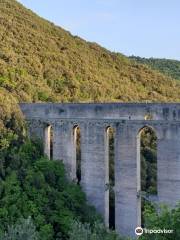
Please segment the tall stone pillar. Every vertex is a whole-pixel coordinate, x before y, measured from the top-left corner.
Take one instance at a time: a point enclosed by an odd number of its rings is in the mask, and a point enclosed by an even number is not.
[[[54,129],[53,148],[53,159],[58,160],[62,160],[65,166],[66,172],[69,178],[69,179],[73,180],[76,179],[76,154],[74,142],[73,131],[73,126],[72,124],[67,122],[62,122],[64,123],[59,123],[55,124]]]
[[[135,231],[134,231],[136,227],[141,225],[141,203],[140,198],[138,198],[137,194],[140,189],[140,172],[139,149],[139,139],[137,139],[137,129],[132,125],[125,124],[117,127],[116,131],[115,144],[115,219],[116,231],[124,236],[130,236],[135,237]]]
[[[157,167],[158,171],[157,175],[158,181],[158,194],[159,202],[167,204],[171,206],[175,206],[178,201],[180,201],[180,124],[167,124],[169,125],[162,126],[160,127],[159,132],[157,148]]]
[[[109,173],[108,169],[107,142],[107,135],[105,127],[100,123],[85,123],[81,131],[81,183],[82,187],[86,194],[88,201],[91,205],[94,205],[97,210],[104,218],[106,226],[110,225],[109,224],[109,193],[108,189],[109,177],[108,178]]]

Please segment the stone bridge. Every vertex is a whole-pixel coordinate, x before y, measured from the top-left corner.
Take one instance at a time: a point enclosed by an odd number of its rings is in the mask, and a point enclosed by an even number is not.
[[[107,132],[109,127],[113,128],[115,132],[115,161],[115,225],[116,231],[124,235],[134,236],[134,229],[141,224],[141,198],[139,197],[140,187],[140,132],[145,126],[149,126],[155,131],[157,138],[157,186],[158,192],[157,197],[158,201],[173,206],[180,200],[180,103],[162,103],[110,103],[96,104],[92,103],[66,104],[55,104],[51,103],[43,104],[39,103],[35,104],[19,104],[29,124],[30,135],[39,137],[44,140],[44,151],[49,157],[50,151],[49,131],[50,125],[53,129],[53,158],[56,160],[63,160],[69,177],[72,179],[76,179],[76,150],[75,145],[74,132],[77,126],[81,129],[81,185],[87,196],[88,201],[96,207],[97,211],[103,215],[105,223],[108,227],[109,211],[109,192],[106,185],[109,183],[108,142]]]

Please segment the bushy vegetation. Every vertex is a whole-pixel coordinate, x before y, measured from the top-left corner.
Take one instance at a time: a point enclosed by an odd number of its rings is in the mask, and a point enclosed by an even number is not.
[[[9,226],[8,225],[8,230],[2,234],[0,239],[5,240],[37,240],[39,239],[39,235],[33,222],[30,216],[28,219],[20,219],[15,225]]]
[[[145,225],[146,229],[158,230],[159,229],[163,230],[164,229],[169,230],[173,230],[173,233],[165,233],[167,234],[162,233],[144,234],[139,238],[142,240],[175,240],[180,238],[180,204],[179,204],[173,209],[171,209],[166,206],[160,205],[162,206],[156,205],[146,204],[145,210],[144,213]]]
[[[31,216],[38,231],[40,239],[46,240],[57,239],[66,239],[70,230],[73,219],[80,220],[78,221],[91,223],[100,218],[95,212],[93,208],[87,205],[85,195],[81,190],[80,187],[67,181],[63,165],[61,161],[50,161],[43,156],[41,144],[38,141],[32,142],[28,140],[24,140],[22,144],[15,146],[13,141],[13,147],[10,142],[8,147],[1,150],[1,159],[0,192],[0,232],[9,231],[6,226],[16,224],[19,219],[24,218],[26,219]]]
[[[74,221],[72,224],[71,231],[69,234],[70,238],[68,239],[73,240],[112,240],[131,240],[128,238],[118,236],[115,232],[111,231],[108,231],[101,222],[94,222],[93,226],[87,223],[83,224],[77,221]]]
[[[91,224],[95,221],[102,218],[95,213],[94,208],[87,205],[85,195],[81,190],[80,186],[69,182],[66,178],[64,167],[61,161],[49,161],[43,154],[42,143],[38,140],[34,140],[30,141],[26,136],[25,126],[19,113],[11,109],[11,113],[2,120],[1,140],[0,151],[0,233],[1,239],[10,239],[15,240],[18,234],[18,240],[21,240],[21,234],[26,240],[25,230],[28,224],[34,224],[35,228],[31,227],[27,233],[27,240],[36,239],[28,237],[31,230],[34,231],[34,236],[38,236],[38,240],[64,239],[68,239],[68,233],[71,228],[71,222],[75,219],[83,223],[87,222]],[[32,218],[30,222],[29,217]],[[38,235],[36,235],[36,230]]]
[[[144,214],[145,222],[145,228],[149,230],[160,230],[158,229],[165,230],[163,229],[169,230],[173,230],[173,233],[163,234],[165,233],[157,233],[147,234],[145,233],[140,237],[137,239],[146,240],[175,240],[180,238],[180,205],[178,205],[173,209],[168,208],[167,206],[153,205],[146,203]],[[76,221],[72,223],[72,229],[70,235],[70,240],[105,240],[128,240],[128,239],[117,236],[115,232],[109,231],[111,232],[107,232],[107,231],[101,223],[95,222],[93,226],[93,227],[88,224],[83,224]]]
[[[94,43],[87,42],[76,36],[72,36],[70,33],[39,17],[25,8],[14,0],[0,0],[0,88],[6,91],[21,101],[35,102],[40,101],[59,101],[64,102],[101,101],[180,101],[180,85],[171,79],[156,72],[147,67],[137,63],[133,63],[127,58],[121,54],[111,52]]]
[[[149,58],[144,58],[133,56],[131,56],[130,59],[133,60],[138,63],[147,65],[148,66],[152,68],[150,69],[156,70],[166,75],[175,79],[180,80],[180,61],[167,59]]]

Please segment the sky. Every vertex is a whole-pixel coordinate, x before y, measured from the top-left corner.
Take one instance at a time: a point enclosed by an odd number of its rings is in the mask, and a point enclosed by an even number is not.
[[[23,5],[32,10],[42,17],[45,18],[69,31],[74,35],[78,35],[88,41],[96,42],[106,48],[113,51],[122,53],[126,55],[132,55],[144,57],[150,57],[176,59],[180,60],[180,0],[19,0]]]

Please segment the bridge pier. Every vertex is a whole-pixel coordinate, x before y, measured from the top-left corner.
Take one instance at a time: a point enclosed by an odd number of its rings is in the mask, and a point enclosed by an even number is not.
[[[109,224],[109,191],[108,189],[109,177],[107,152],[107,139],[106,130],[104,126],[100,123],[88,123],[83,126],[81,133],[81,185],[83,189],[87,196],[88,202],[93,205],[94,205],[98,212],[103,216],[106,226],[110,225]]]
[[[133,126],[127,125],[117,127],[116,131],[115,146],[115,215],[116,231],[125,236],[129,235],[134,237],[135,233],[134,231],[137,226],[141,226],[141,203],[140,198],[137,197],[137,193],[140,187],[140,169],[138,165],[137,146],[138,148],[137,133],[136,129]]]
[[[56,160],[62,160],[65,166],[68,178],[71,180],[75,180],[76,178],[76,152],[74,143],[73,130],[73,126],[71,123],[67,122],[66,123],[62,122],[64,123],[56,123],[54,127],[53,149],[53,159]]]
[[[157,174],[158,180],[157,178],[158,190],[158,196],[159,202],[167,204],[171,206],[175,206],[180,199],[180,126],[176,124],[172,125],[167,124],[169,125],[165,125],[160,128],[160,136],[158,140],[157,149],[157,153],[158,157],[157,164],[158,173]]]

